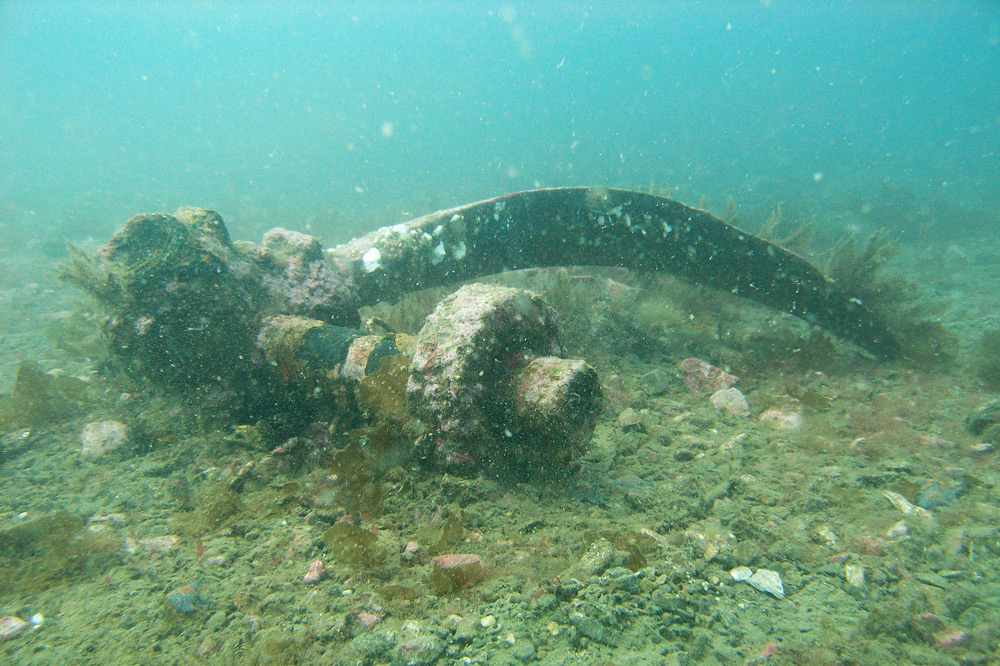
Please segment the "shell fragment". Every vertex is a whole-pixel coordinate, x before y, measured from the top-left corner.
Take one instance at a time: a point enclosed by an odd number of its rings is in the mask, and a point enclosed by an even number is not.
[[[779,574],[775,571],[764,569],[758,569],[746,582],[754,588],[772,595],[779,599],[783,599],[785,595],[782,582]]]
[[[745,582],[758,590],[772,595],[779,599],[783,599],[785,595],[782,582],[779,574],[775,571],[764,569],[759,569],[755,572],[748,567],[742,566],[731,569],[730,574],[735,582]]]

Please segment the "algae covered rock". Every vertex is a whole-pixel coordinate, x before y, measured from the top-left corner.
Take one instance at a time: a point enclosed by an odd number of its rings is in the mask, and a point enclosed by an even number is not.
[[[129,443],[130,439],[130,430],[126,424],[116,421],[111,420],[91,422],[85,425],[81,433],[81,456],[88,458],[97,458],[116,450]]]
[[[212,210],[183,208],[174,216],[160,214],[134,216],[89,260],[76,255],[65,276],[93,294],[111,311],[102,326],[110,348],[132,374],[194,385],[214,378],[229,378],[246,375],[256,321],[258,290],[252,265],[232,243],[220,216]]]

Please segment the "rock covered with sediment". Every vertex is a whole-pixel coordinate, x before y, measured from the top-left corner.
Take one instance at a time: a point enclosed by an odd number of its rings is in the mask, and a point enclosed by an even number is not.
[[[80,452],[83,457],[90,458],[98,458],[119,449],[129,443],[131,434],[127,425],[118,421],[107,420],[91,422],[85,425],[81,433],[81,447]]]

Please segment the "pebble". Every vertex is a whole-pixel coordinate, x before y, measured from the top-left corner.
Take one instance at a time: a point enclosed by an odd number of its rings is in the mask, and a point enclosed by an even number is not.
[[[888,529],[886,536],[890,539],[897,539],[909,535],[909,529],[905,521],[906,520],[900,520]]]
[[[661,369],[657,368],[643,375],[640,379],[643,393],[647,396],[656,396],[665,393],[669,390],[671,379],[669,375]]]
[[[361,624],[368,628],[374,627],[381,619],[381,616],[373,613],[363,611],[358,613],[356,617]]]
[[[883,494],[896,508],[906,515],[913,515],[929,521],[933,521],[933,515],[927,510],[911,503],[900,494],[893,491],[885,490]]]
[[[90,523],[108,523],[116,525],[125,525],[127,522],[125,515],[121,513],[112,513],[105,515],[94,515],[87,521]]]
[[[743,566],[732,569],[730,573],[735,582],[743,582],[750,578],[753,574],[753,570],[748,567]]]
[[[723,409],[729,413],[736,416],[748,416],[750,409],[745,397],[740,390],[733,387],[729,388],[721,389],[712,394],[710,399],[713,405],[717,409]]]
[[[325,574],[325,566],[321,560],[317,559],[311,563],[307,572],[303,578],[303,583],[308,584],[315,584],[324,578]]]
[[[775,409],[768,409],[760,415],[758,420],[763,423],[768,423],[777,429],[791,431],[798,430],[802,427],[803,419],[801,411],[786,411]]]
[[[5,641],[10,639],[21,633],[31,625],[19,617],[15,616],[7,616],[0,619],[0,641]]]
[[[160,536],[141,539],[136,543],[140,546],[161,553],[165,553],[171,550],[179,544],[181,540],[179,536],[175,535],[164,535]]]
[[[129,441],[130,433],[129,427],[119,421],[95,421],[85,425],[81,433],[81,455],[85,457],[94,458],[100,457],[122,447]]]
[[[633,408],[629,407],[620,412],[617,419],[619,427],[625,432],[640,430],[643,428],[638,414]]]
[[[856,588],[863,588],[865,585],[865,570],[863,565],[857,564],[846,564],[844,568],[845,578],[848,584]]]
[[[939,638],[938,643],[939,646],[945,649],[953,648],[963,643],[968,640],[970,636],[967,632],[961,631],[956,631],[944,635]]]

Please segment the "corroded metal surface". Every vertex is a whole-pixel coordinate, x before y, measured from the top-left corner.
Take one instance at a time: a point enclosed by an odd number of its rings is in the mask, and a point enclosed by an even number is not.
[[[330,251],[331,259],[352,273],[360,305],[394,299],[418,289],[463,281],[487,274],[533,267],[579,265],[618,266],[647,271],[663,271],[699,284],[730,292],[802,318],[851,341],[877,355],[891,357],[899,345],[882,319],[852,294],[843,291],[804,258],[727,224],[711,214],[656,195],[614,189],[577,187],[526,191],[441,211],[408,222],[379,230]]]

